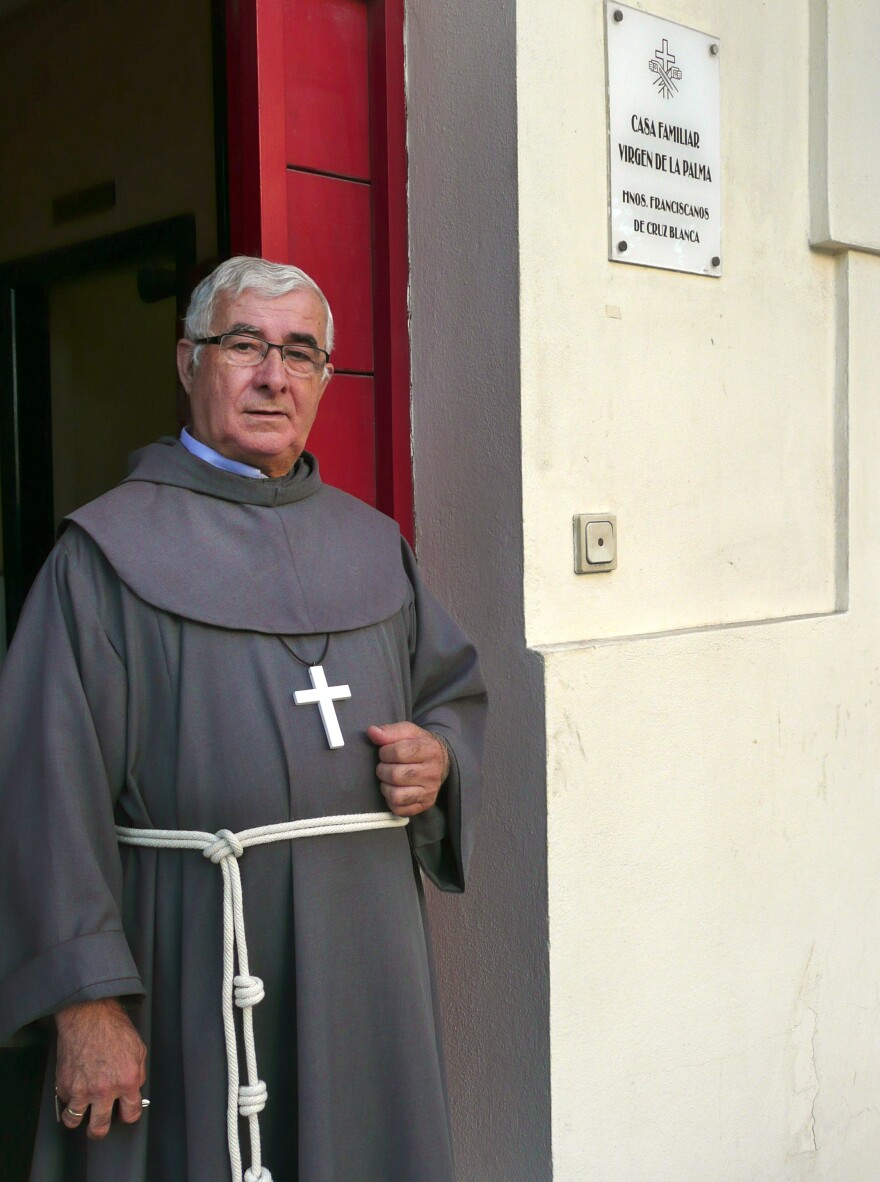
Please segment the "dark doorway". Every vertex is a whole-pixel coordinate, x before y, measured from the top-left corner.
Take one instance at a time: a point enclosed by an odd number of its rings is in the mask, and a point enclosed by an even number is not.
[[[0,0],[0,107],[15,114],[0,129],[0,403],[0,662],[34,575],[54,542],[59,519],[76,504],[96,496],[124,475],[128,452],[179,426],[174,346],[180,307],[202,264],[228,252],[225,0],[91,0],[88,4],[50,0]],[[28,1176],[45,1054],[38,1029],[28,1029],[14,1048],[0,1049],[0,1180],[24,1182]]]
[[[129,451],[178,428],[177,386],[173,359],[175,338],[196,263],[194,217],[184,216],[0,266],[0,470],[6,634],[11,637],[30,584],[51,549],[64,515],[112,486],[124,476]]]
[[[29,587],[54,542],[60,521],[67,512],[113,486],[125,473],[127,453],[162,434],[176,431],[179,418],[173,347],[196,263],[195,218],[185,216],[0,266],[0,498],[2,502],[2,588],[5,593],[5,635],[11,637]],[[20,1034],[17,1045],[0,1050],[0,1174],[5,1182],[23,1182],[29,1172],[46,1052],[39,1029]]]

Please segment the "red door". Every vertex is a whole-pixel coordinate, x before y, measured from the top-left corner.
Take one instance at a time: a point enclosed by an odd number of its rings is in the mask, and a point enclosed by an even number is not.
[[[333,307],[336,335],[333,362],[337,369],[308,442],[318,456],[323,478],[393,515],[412,539],[412,479],[410,454],[405,123],[403,60],[403,0],[227,0],[230,208],[232,251],[297,264],[316,279]]]

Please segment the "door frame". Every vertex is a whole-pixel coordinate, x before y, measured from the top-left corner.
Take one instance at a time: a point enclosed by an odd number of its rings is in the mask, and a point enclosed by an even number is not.
[[[409,283],[404,0],[364,0],[367,10],[370,134],[374,327],[375,459],[377,508],[396,519],[408,541],[414,542],[408,287]],[[228,141],[223,157],[229,184],[228,222],[231,254],[256,254],[276,261],[297,262],[287,258],[287,171],[284,107],[285,68],[283,22],[292,0],[226,0],[224,27],[227,66],[225,100]]]
[[[160,254],[174,257],[177,282],[167,294],[178,296],[178,315],[189,294],[188,288],[196,266],[196,228],[194,215],[187,214],[0,264],[0,491],[2,495],[3,547],[7,643],[11,638],[28,590],[54,541],[54,492],[52,482],[52,442],[49,301],[49,285],[117,264],[132,263]]]

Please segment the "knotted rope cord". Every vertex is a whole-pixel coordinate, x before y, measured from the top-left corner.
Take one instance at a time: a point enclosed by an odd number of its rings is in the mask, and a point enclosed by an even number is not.
[[[213,864],[219,864],[223,878],[223,977],[222,1010],[228,1074],[227,1122],[229,1154],[233,1182],[242,1180],[238,1120],[239,1113],[248,1119],[252,1163],[243,1176],[243,1182],[273,1182],[269,1170],[262,1165],[259,1114],[265,1106],[268,1096],[265,1083],[259,1079],[253,1030],[253,1007],[264,999],[263,980],[250,974],[245,930],[241,880],[238,861],[247,847],[274,842],[323,835],[362,832],[376,829],[404,827],[409,819],[388,812],[380,812],[311,818],[263,826],[234,833],[228,830],[211,832],[116,827],[118,841],[122,844],[152,848],[200,850]],[[248,1083],[239,1084],[239,1069],[233,1003],[242,1010],[242,1029]]]

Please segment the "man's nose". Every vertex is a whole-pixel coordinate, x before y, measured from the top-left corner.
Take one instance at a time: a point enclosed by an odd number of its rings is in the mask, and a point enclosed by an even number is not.
[[[283,390],[288,384],[289,376],[283,362],[280,350],[276,348],[270,347],[267,352],[266,357],[259,363],[255,377],[257,384],[265,385],[274,390]]]

